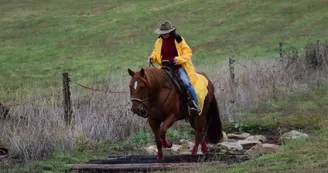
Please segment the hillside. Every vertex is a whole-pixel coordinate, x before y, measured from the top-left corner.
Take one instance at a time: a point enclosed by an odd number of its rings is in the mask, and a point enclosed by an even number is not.
[[[55,1],[44,1],[38,0],[24,1],[20,0],[10,1],[2,0],[0,8],[0,87],[3,92],[20,90],[21,93],[27,93],[34,88],[46,89],[60,86],[61,72],[69,71],[74,81],[82,81],[86,82],[101,81],[113,75],[126,75],[126,69],[145,66],[145,60],[152,49],[156,35],[152,32],[160,20],[169,19],[176,24],[181,35],[185,37],[194,52],[194,61],[197,68],[207,70],[206,65],[216,66],[226,60],[230,56],[243,59],[264,58],[278,58],[278,42],[284,42],[287,46],[303,47],[308,42],[327,37],[328,17],[328,3],[324,1],[313,1],[309,0],[295,1],[258,1],[226,0],[214,1],[188,0],[180,1],[164,0],[159,2],[151,1],[122,1],[116,0],[106,1],[102,0],[92,1],[85,0]],[[8,100],[7,94],[1,95],[0,100]]]
[[[157,35],[152,32],[161,19],[168,19],[178,26],[178,32],[182,35],[193,50],[193,61],[197,70],[206,72],[214,84],[224,131],[229,132],[243,131],[255,133],[264,129],[277,132],[283,129],[295,129],[309,134],[309,140],[292,141],[284,143],[280,152],[252,159],[242,163],[208,168],[200,167],[190,172],[321,172],[328,167],[327,151],[328,127],[327,115],[328,107],[328,30],[328,2],[321,0],[277,0],[273,1],[257,0],[212,0],[208,1],[194,0],[166,0],[158,1],[140,0],[136,1],[128,0],[27,0],[0,0],[0,148],[9,149],[8,158],[0,159],[0,169],[9,172],[68,172],[67,164],[84,163],[91,159],[104,159],[110,155],[144,154],[143,147],[154,144],[154,139],[146,120],[133,114],[131,110],[130,97],[128,93],[113,94],[102,89],[127,91],[129,77],[127,73],[128,68],[135,69],[145,66]],[[69,72],[71,80],[71,90],[74,121],[72,126],[65,126],[62,103],[63,97],[61,82],[62,72]],[[167,137],[174,142],[184,139],[192,139],[193,131],[186,122],[180,121],[168,130]],[[228,64],[228,57],[235,59],[234,69],[236,76],[232,84]],[[279,61],[278,42],[283,42],[286,52],[283,61]],[[77,82],[95,88],[94,92],[78,87]]]

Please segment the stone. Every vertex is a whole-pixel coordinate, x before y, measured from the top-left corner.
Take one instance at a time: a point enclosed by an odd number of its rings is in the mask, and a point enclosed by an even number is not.
[[[228,141],[228,137],[226,133],[226,132],[223,131],[222,134],[223,134],[223,138],[221,142]]]
[[[233,142],[221,142],[223,143],[219,143],[218,145],[229,150],[236,150],[240,151],[243,150],[242,144],[241,146],[239,143]]]
[[[257,144],[262,142],[255,140],[238,140],[237,143],[238,143],[245,149],[249,149],[256,145]]]
[[[241,139],[245,139],[251,135],[248,133],[234,134],[236,133],[228,133],[227,136],[229,139],[239,139],[237,140]]]
[[[180,150],[182,147],[182,145],[179,145],[173,144],[171,148],[172,151],[175,152],[180,152]]]
[[[262,152],[263,148],[262,143],[259,143],[257,144],[245,152],[245,156],[246,155],[250,158],[258,157],[258,156],[262,155]]]
[[[278,151],[279,151],[280,147],[279,145],[271,144],[265,144],[259,143],[257,144],[245,152],[245,156],[246,155],[250,158],[252,158],[260,156],[264,154],[268,154],[275,153]]]
[[[182,139],[183,140],[180,140],[181,147],[179,151],[181,155],[182,154],[190,154],[191,150],[194,145],[194,143],[190,141]]]
[[[291,130],[290,132],[287,132],[283,134],[283,135],[279,137],[278,141],[281,143],[289,140],[303,139],[307,139],[309,138],[308,134],[302,133],[295,130]]]
[[[245,139],[246,140],[254,141],[258,141],[262,142],[262,143],[267,141],[267,138],[265,136],[261,135],[253,135],[255,136],[250,136]]]
[[[275,144],[270,144],[264,143],[266,144],[262,144],[263,149],[263,153],[265,154],[274,153],[278,152],[280,148],[280,146]]]
[[[156,146],[154,145],[150,145],[152,146],[149,146],[145,148],[144,148],[148,154],[157,154],[158,150]]]

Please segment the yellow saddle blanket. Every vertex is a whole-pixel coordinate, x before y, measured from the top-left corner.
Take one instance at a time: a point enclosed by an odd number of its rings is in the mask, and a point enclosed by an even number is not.
[[[203,108],[205,99],[208,93],[208,88],[207,90],[208,82],[208,81],[203,75],[197,74],[197,80],[195,84],[193,84],[193,86],[195,90],[199,104],[200,112],[199,116],[202,112]]]

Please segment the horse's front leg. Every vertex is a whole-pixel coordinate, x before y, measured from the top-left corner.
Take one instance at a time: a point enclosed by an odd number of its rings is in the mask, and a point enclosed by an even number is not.
[[[160,139],[163,147],[166,148],[170,148],[172,147],[172,143],[167,140],[166,137],[166,133],[167,129],[171,127],[174,123],[175,122],[177,121],[175,115],[176,114],[170,114],[165,120],[163,123],[163,124],[160,130]]]
[[[149,124],[153,132],[155,138],[156,144],[158,150],[157,155],[157,160],[162,160],[163,158],[162,146],[159,133],[160,126],[161,122],[159,121],[154,120],[150,119],[148,119]]]

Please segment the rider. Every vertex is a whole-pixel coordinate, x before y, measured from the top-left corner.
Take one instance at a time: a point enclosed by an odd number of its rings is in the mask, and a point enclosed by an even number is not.
[[[155,33],[160,35],[155,43],[154,49],[151,55],[148,59],[148,63],[157,63],[160,65],[162,65],[163,60],[169,61],[175,64],[174,68],[178,69],[180,79],[182,80],[189,94],[193,101],[193,103],[189,109],[194,113],[200,113],[199,105],[195,90],[192,84],[195,84],[197,80],[197,76],[193,65],[191,59],[192,51],[185,41],[181,36],[176,33],[176,27],[169,22],[171,21],[165,20],[160,23],[159,28],[154,31]]]

